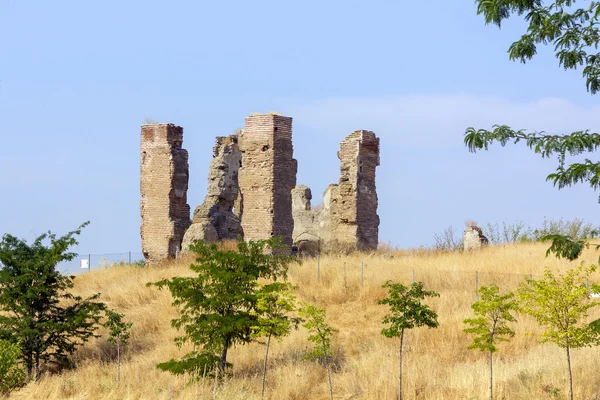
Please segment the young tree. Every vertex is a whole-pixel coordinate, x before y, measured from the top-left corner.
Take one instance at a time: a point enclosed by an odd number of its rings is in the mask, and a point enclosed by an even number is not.
[[[271,340],[272,337],[280,339],[289,334],[293,328],[298,326],[300,319],[292,317],[288,314],[295,310],[295,297],[293,294],[295,287],[288,283],[283,283],[276,282],[262,286],[257,293],[257,300],[255,311],[258,316],[258,324],[255,328],[254,337],[267,337],[262,380],[262,391],[261,398],[264,398],[268,358]]]
[[[567,0],[543,1],[504,0],[498,1],[476,0],[478,14],[484,16],[486,24],[494,24],[500,27],[503,21],[514,15],[524,15],[528,25],[527,32],[509,47],[509,58],[525,63],[533,58],[537,52],[537,46],[552,43],[559,65],[567,69],[575,69],[579,66],[583,66],[583,73],[588,91],[595,95],[600,89],[600,53],[597,48],[600,43],[600,2],[592,1],[585,7],[578,8],[574,6],[575,1]],[[596,151],[600,146],[600,134],[584,130],[565,135],[559,135],[542,131],[529,133],[522,129],[516,130],[506,125],[494,125],[492,130],[468,128],[465,133],[464,142],[471,152],[487,148],[491,143],[498,142],[503,146],[509,142],[523,142],[532,150],[543,157],[558,156],[558,166],[555,173],[548,175],[547,179],[560,189],[578,183],[586,183],[596,190],[600,187],[600,162],[587,159],[583,162],[567,164],[566,155],[579,155]],[[576,259],[589,244],[586,240],[579,240],[563,235],[552,235],[545,238],[553,243],[549,251],[571,260]]]
[[[177,374],[196,373],[205,369],[211,370],[217,362],[221,376],[226,372],[228,351],[232,345],[249,343],[254,339],[253,335],[259,325],[259,316],[255,311],[259,297],[258,278],[271,279],[286,278],[288,265],[297,259],[283,253],[281,238],[268,240],[244,242],[238,243],[237,251],[227,250],[219,250],[216,244],[207,245],[200,241],[190,246],[190,250],[196,253],[196,263],[189,268],[197,274],[192,277],[176,277],[149,284],[161,288],[168,288],[174,298],[173,305],[179,307],[180,317],[171,321],[173,327],[184,330],[184,335],[175,339],[177,346],[189,342],[200,348],[187,354],[180,360],[173,360],[157,365],[160,369]]]
[[[77,255],[67,250],[78,243],[75,237],[87,223],[59,238],[50,232],[37,237],[30,246],[25,241],[6,234],[0,243],[0,263],[4,266],[0,270],[0,338],[19,344],[28,376],[39,376],[40,362],[49,362],[64,366],[69,364],[69,357],[78,346],[93,336],[98,326],[104,304],[96,301],[99,293],[85,299],[67,292],[73,287],[74,276],[62,275],[57,269],[58,262],[73,260]]]
[[[20,349],[18,345],[5,340],[0,340],[0,395],[6,395],[16,388],[22,386],[25,382],[25,372],[21,365],[19,360],[20,354]]]
[[[519,286],[518,297],[521,303],[521,311],[535,318],[538,324],[546,329],[540,338],[541,343],[549,342],[554,343],[565,350],[569,383],[569,398],[573,400],[573,387],[571,365],[571,349],[581,348],[598,344],[598,336],[593,326],[582,321],[588,316],[589,310],[600,305],[597,301],[588,299],[588,291],[586,283],[590,275],[597,269],[594,265],[586,268],[583,264],[562,274],[553,275],[546,267],[543,278],[539,280],[529,278]]]
[[[121,346],[127,346],[130,335],[130,330],[133,324],[132,322],[125,323],[123,320],[124,315],[110,310],[106,310],[107,321],[103,325],[109,329],[109,336],[108,341],[116,345],[117,354],[118,374],[117,373],[118,380],[116,381],[120,382],[120,364]]]
[[[387,281],[382,287],[388,289],[388,297],[379,301],[378,304],[382,304],[388,305],[390,309],[390,313],[385,316],[383,320],[383,324],[390,324],[387,328],[382,329],[381,334],[389,338],[400,337],[399,350],[399,376],[398,399],[402,400],[402,384],[403,372],[402,368],[403,356],[403,347],[405,330],[425,326],[432,328],[438,327],[437,314],[426,305],[421,302],[427,297],[439,297],[439,294],[433,291],[423,290],[423,282],[416,282],[407,287],[399,283],[394,283]]]
[[[331,341],[332,335],[338,330],[325,323],[326,314],[325,310],[311,305],[305,305],[299,312],[300,316],[306,320],[302,325],[307,329],[309,333],[308,340],[314,344],[314,349],[305,357],[308,359],[318,360],[323,359],[326,367],[329,388],[330,400],[333,400],[333,394],[331,378],[330,358],[333,354],[331,346]]]
[[[476,335],[472,343],[468,348],[489,352],[490,383],[490,400],[493,400],[493,353],[497,351],[497,343],[504,341],[508,341],[508,338],[514,337],[515,333],[509,326],[508,323],[517,321],[511,313],[517,306],[512,293],[501,295],[499,289],[496,285],[482,286],[478,291],[481,300],[472,304],[472,308],[476,317],[464,320],[463,322],[470,327],[464,329],[464,332]]]

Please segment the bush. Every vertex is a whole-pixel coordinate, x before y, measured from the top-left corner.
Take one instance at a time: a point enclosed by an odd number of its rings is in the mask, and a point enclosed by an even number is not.
[[[5,395],[17,388],[22,386],[25,382],[25,378],[26,374],[24,369],[18,359],[20,355],[20,350],[18,345],[4,340],[0,340],[0,394]]]

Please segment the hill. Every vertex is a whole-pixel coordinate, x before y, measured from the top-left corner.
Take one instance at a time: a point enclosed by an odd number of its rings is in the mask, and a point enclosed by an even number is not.
[[[545,266],[557,271],[577,264],[544,256],[547,245],[537,243],[505,246],[495,246],[473,253],[439,253],[423,251],[408,251],[323,257],[320,264],[321,280],[317,280],[317,259],[309,259],[291,267],[289,281],[299,286],[298,299],[326,308],[329,323],[340,330],[333,343],[336,353],[333,378],[334,398],[355,399],[392,399],[396,397],[398,362],[396,341],[381,336],[381,320],[387,309],[376,302],[386,295],[380,285],[389,279],[409,284],[413,277],[442,296],[428,301],[441,317],[439,329],[417,329],[409,332],[405,344],[405,392],[408,398],[437,399],[482,399],[488,397],[488,368],[486,355],[466,349],[471,340],[463,331],[462,320],[470,316],[470,305],[475,299],[475,285],[497,284],[504,290],[513,290],[527,275],[540,276]],[[109,307],[125,314],[125,319],[134,322],[129,349],[125,352],[120,386],[116,382],[116,368],[105,336],[88,343],[76,353],[77,369],[57,375],[47,375],[12,395],[10,399],[186,399],[213,398],[213,382],[208,379],[187,385],[187,379],[158,370],[155,364],[185,354],[187,349],[178,349],[172,341],[179,333],[170,326],[170,320],[177,316],[169,292],[147,287],[146,283],[178,275],[190,275],[187,266],[191,260],[181,259],[178,266],[172,263],[154,267],[118,265],[78,276],[75,280],[75,293],[83,295],[99,292]],[[555,398],[557,388],[564,394],[566,390],[566,361],[562,350],[551,344],[539,345],[535,333],[538,329],[531,319],[518,315],[517,335],[511,342],[501,345],[495,364],[496,395],[498,399],[532,399]],[[267,383],[268,399],[326,399],[329,395],[323,366],[302,359],[308,348],[305,331],[299,329],[281,342],[273,343]],[[218,399],[260,399],[260,380],[264,350],[260,343],[232,349],[229,360],[234,364],[231,376],[217,392]],[[600,348],[573,351],[575,399],[600,399],[600,376],[595,372],[600,354]],[[581,258],[588,264],[597,261],[597,253],[590,251]],[[361,265],[364,261],[364,278],[361,284]]]

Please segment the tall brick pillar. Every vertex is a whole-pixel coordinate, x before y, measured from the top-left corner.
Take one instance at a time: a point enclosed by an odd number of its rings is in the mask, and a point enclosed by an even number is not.
[[[293,157],[292,132],[292,118],[270,114],[268,115],[254,115],[246,118],[244,130],[239,139],[239,146],[242,153],[242,166],[239,171],[238,177],[243,210],[241,222],[245,240],[261,240],[276,236],[282,236],[285,244],[291,247],[294,222],[292,215],[292,201],[291,192],[296,184],[297,162]]]
[[[140,186],[142,199],[140,205],[142,221],[141,228],[142,250],[145,258],[151,263],[169,257],[174,257],[179,249],[185,232],[190,225],[190,208],[187,202],[187,194],[189,174],[188,161],[188,152],[182,148],[183,134],[183,128],[171,124],[142,125],[141,132],[141,165],[140,174],[141,182]]]
[[[338,156],[341,161],[339,187],[339,199],[333,207],[333,213],[337,215],[339,223],[337,230],[338,240],[343,243],[355,244],[359,250],[371,250],[377,248],[380,218],[377,213],[378,203],[375,181],[376,167],[380,165],[379,148],[379,138],[371,131],[360,130],[352,133],[341,144]]]

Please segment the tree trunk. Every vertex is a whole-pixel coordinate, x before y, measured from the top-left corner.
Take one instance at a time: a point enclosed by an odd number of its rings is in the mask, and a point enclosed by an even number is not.
[[[272,334],[272,330],[271,330],[268,337],[265,356],[263,368],[262,389],[261,399],[263,399],[264,400],[265,386],[266,379],[267,367],[268,356],[271,338]]]
[[[230,343],[230,339],[228,337],[225,341],[222,353],[220,359],[220,372],[223,376],[225,373],[226,366],[227,364],[227,354]]]
[[[399,353],[399,381],[398,396],[398,400],[402,400],[402,378],[403,370],[402,372],[403,351],[403,345],[404,329],[402,329],[401,332],[400,340]]]
[[[26,355],[25,360],[26,365],[27,373],[28,378],[31,378],[33,371],[33,355],[30,353]]]
[[[569,400],[573,400],[573,391],[572,376],[571,363],[570,354],[570,350],[569,346],[566,346],[566,353],[568,366],[569,384]]]
[[[40,356],[38,352],[36,352],[35,355],[35,374],[34,378],[36,381],[39,377],[39,372]]]
[[[118,339],[117,342],[117,352],[118,370],[118,385],[120,382],[120,339]]]
[[[330,364],[329,360],[329,356],[326,356],[326,367],[328,378],[329,389],[330,395],[330,400],[333,400],[332,384],[331,379]]]
[[[493,400],[493,353],[494,352],[490,351],[489,361],[490,365],[490,400]]]

